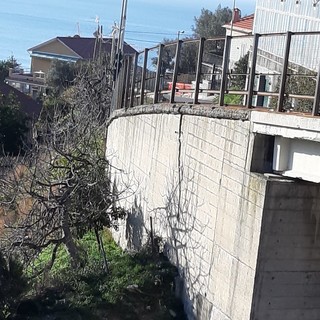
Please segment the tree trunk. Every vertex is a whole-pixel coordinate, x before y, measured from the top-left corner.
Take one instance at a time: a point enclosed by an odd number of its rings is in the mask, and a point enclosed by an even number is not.
[[[64,243],[67,248],[68,251],[71,258],[71,265],[74,269],[75,268],[79,267],[81,264],[81,259],[79,249],[74,240],[71,232],[69,222],[68,215],[64,210],[63,214],[62,227],[64,234]]]
[[[100,235],[98,230],[95,227],[95,232],[96,238],[98,245],[101,256],[102,254],[104,264],[104,268],[105,272],[107,272],[109,271],[108,266],[108,262],[106,254],[103,243],[103,241]]]

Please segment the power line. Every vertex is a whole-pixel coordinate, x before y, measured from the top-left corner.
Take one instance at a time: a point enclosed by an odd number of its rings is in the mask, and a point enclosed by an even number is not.
[[[145,40],[138,39],[128,38],[126,36],[126,40],[135,41],[141,42],[156,43],[161,43],[159,41],[155,41]]]
[[[168,33],[156,32],[140,31],[126,31],[126,33],[130,33],[143,34],[161,35],[172,35],[174,36],[178,33]],[[185,36],[191,36],[191,34],[187,35]]]

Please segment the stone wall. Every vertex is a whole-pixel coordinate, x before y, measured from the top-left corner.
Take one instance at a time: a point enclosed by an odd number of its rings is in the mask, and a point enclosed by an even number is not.
[[[115,236],[121,245],[133,249],[139,247],[145,240],[150,230],[150,217],[156,235],[162,237],[166,253],[177,266],[184,281],[180,288],[190,320],[194,318],[206,320],[249,319],[250,315],[266,183],[267,179],[262,175],[251,173],[246,169],[249,165],[253,139],[250,135],[249,112],[220,109],[200,108],[196,110],[188,106],[178,107],[161,107],[161,111],[156,107],[136,108],[127,112],[118,111],[110,122],[107,137],[107,156],[115,169],[113,173],[118,190],[123,190],[122,203],[130,212],[129,217]]]

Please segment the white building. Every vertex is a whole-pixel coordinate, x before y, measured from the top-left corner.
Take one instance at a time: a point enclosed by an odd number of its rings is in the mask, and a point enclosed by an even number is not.
[[[320,31],[320,3],[316,0],[256,0],[256,7],[253,31],[260,34],[292,31],[297,32]],[[320,36],[312,35],[297,36],[293,35],[289,59],[290,63],[298,65],[314,71],[318,70],[320,61],[320,53],[318,49],[320,46]],[[284,35],[275,37],[261,38],[259,48],[266,53],[269,58],[275,62],[273,66],[274,71],[278,71],[276,67],[278,61],[281,65],[281,59],[284,55],[285,39]],[[265,64],[265,70],[259,70],[264,71],[272,69],[269,60],[269,65]]]
[[[253,43],[252,40],[254,16],[253,14],[245,17],[241,18],[241,14],[239,9],[235,9],[233,16],[233,23],[229,23],[224,26],[226,30],[226,35],[234,37],[231,42],[230,55],[230,63],[229,68],[230,66],[231,70],[235,62],[239,61],[239,59],[246,55],[252,48]]]

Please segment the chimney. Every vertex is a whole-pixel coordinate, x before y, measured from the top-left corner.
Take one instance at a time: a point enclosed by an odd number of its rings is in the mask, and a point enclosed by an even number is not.
[[[232,20],[233,18],[233,23],[234,23],[238,22],[241,18],[241,13],[240,9],[236,8],[234,8],[233,15]]]

